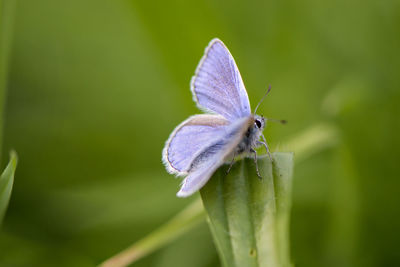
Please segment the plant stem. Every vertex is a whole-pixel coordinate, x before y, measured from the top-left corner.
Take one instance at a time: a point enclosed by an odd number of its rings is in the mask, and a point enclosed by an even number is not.
[[[202,209],[202,205],[200,199],[187,207],[182,211],[161,227],[156,230],[146,237],[112,257],[100,264],[101,267],[119,267],[126,266],[156,249],[176,238],[199,223],[203,221],[204,214],[197,211]]]

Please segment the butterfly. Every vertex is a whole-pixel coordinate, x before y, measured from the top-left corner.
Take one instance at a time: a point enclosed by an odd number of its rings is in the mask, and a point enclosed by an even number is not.
[[[215,38],[208,45],[191,81],[191,88],[193,99],[199,108],[207,113],[191,116],[176,127],[167,140],[162,153],[163,163],[169,173],[185,177],[177,196],[182,197],[190,196],[205,185],[217,168],[231,158],[231,163],[227,173],[233,165],[235,157],[244,154],[248,155],[253,154],[256,165],[257,175],[261,178],[258,169],[256,148],[263,145],[272,160],[265,137],[262,133],[266,125],[266,118],[255,114],[260,102],[252,115],[248,96],[240,74],[232,55],[222,41]],[[261,136],[264,141],[259,141]]]

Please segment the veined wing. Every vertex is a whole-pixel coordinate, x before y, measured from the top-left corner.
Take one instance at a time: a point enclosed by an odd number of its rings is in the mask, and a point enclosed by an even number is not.
[[[191,165],[188,176],[184,180],[181,188],[177,195],[179,197],[186,197],[191,195],[205,185],[217,168],[223,164],[227,156],[229,156],[243,138],[248,128],[252,124],[253,118],[251,117],[240,119],[228,126],[224,127],[226,130],[225,134],[216,139],[200,153],[196,156]]]
[[[163,150],[163,161],[168,171],[171,173],[179,175],[186,175],[192,163],[196,156],[213,142],[215,139],[225,135],[226,127],[229,123],[226,119],[219,115],[203,114],[201,115],[195,115],[189,118],[176,127],[169,137]]]
[[[220,39],[213,39],[205,50],[205,53],[198,66],[191,82],[191,88],[194,100],[197,104],[199,108],[208,112],[210,111],[221,115],[230,121],[234,121],[236,119],[250,116],[251,112],[248,96],[238,69],[232,55]]]

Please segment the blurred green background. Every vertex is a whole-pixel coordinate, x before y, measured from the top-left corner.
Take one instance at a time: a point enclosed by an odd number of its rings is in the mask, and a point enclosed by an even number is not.
[[[395,0],[281,1],[137,1],[76,0],[64,1],[42,0],[18,0],[15,10],[5,114],[2,166],[6,163],[9,149],[18,151],[19,160],[12,197],[0,234],[0,266],[94,266],[154,230],[193,200],[175,198],[180,182],[166,173],[161,161],[161,150],[171,130],[191,114],[199,113],[192,100],[189,82],[208,42],[216,36],[226,43],[237,62],[247,89],[253,109],[270,83],[272,90],[258,112],[270,117],[288,119],[288,125],[269,125],[264,134],[273,148],[318,123],[330,123],[338,128],[338,143],[298,163],[295,170],[291,230],[292,260],[296,266],[400,266],[399,240],[400,212],[399,142],[400,64],[400,2]],[[220,266],[206,223],[202,224],[172,243],[138,262],[133,266],[178,267]]]

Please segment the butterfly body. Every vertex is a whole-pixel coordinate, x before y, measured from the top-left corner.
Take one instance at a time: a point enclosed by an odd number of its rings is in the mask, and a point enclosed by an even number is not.
[[[259,142],[259,140],[265,127],[265,119],[261,116],[257,115],[253,115],[253,117],[254,123],[247,130],[243,138],[235,150],[235,154],[237,155],[244,154],[242,153],[248,154],[253,150],[261,145]]]
[[[263,136],[262,132],[266,125],[265,119],[261,116],[252,114],[248,97],[240,73],[232,56],[224,44],[218,39],[213,39],[205,50],[205,54],[201,60],[191,81],[191,88],[194,100],[199,108],[203,110],[209,114],[194,115],[177,126],[168,139],[163,150],[162,158],[168,172],[180,176],[185,176],[182,186],[176,196],[183,197],[189,196],[201,188],[208,180],[217,168],[227,161],[236,157],[242,154],[253,154],[255,159],[258,158],[255,149],[261,145],[265,146],[268,153],[268,147]],[[261,136],[264,142],[260,141]]]
[[[239,143],[236,147],[224,160],[225,161],[229,160],[229,158],[235,157],[243,154],[247,155],[249,154],[261,145],[259,142],[260,137],[265,126],[265,122],[264,118],[258,115],[252,115],[251,119],[255,122],[249,126],[243,137]],[[197,167],[201,165],[203,161],[208,159],[213,154],[217,153],[223,145],[227,142],[223,139],[221,140],[217,140],[202,151],[192,162],[188,172],[194,171]],[[229,136],[227,139],[229,140]]]

